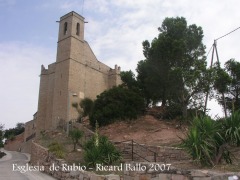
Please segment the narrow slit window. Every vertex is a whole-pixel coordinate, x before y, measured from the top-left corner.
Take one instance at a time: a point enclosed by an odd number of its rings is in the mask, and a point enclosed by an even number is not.
[[[81,24],[77,23],[76,30],[76,35],[78,35],[79,37],[80,31],[80,25]]]
[[[67,25],[68,25],[66,21],[64,24],[64,35],[68,34],[67,33]]]

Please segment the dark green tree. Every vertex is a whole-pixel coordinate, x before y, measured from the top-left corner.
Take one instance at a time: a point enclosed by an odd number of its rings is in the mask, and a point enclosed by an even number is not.
[[[234,60],[235,59],[230,59],[225,63],[224,68],[220,68],[220,64],[216,63],[214,67],[215,71],[214,88],[217,92],[216,98],[221,105],[224,106],[224,102],[223,97],[224,95],[227,110],[231,112],[231,111],[240,110],[240,63]]]
[[[89,98],[84,98],[84,99],[79,102],[81,103],[73,103],[72,105],[77,111],[79,115],[78,116],[78,121],[81,122],[82,117],[90,116],[92,112],[93,104],[93,100]]]
[[[84,98],[80,103],[80,105],[83,110],[83,116],[89,116],[91,114],[93,106],[93,100],[89,98]]]
[[[150,73],[149,61],[145,60],[142,60],[138,62],[136,72],[137,70],[138,75],[137,76],[137,80],[139,88],[141,91],[143,95],[145,100],[146,106],[149,106],[151,102],[152,103],[154,104],[160,100],[156,97],[155,92],[156,92],[153,86],[152,85],[151,77],[149,71]]]
[[[16,136],[17,135],[18,135],[24,132],[25,128],[24,127],[24,123],[17,123],[15,128],[11,128],[6,130],[5,129],[4,138],[8,139]]]
[[[129,71],[123,71],[120,73],[121,79],[123,83],[123,85],[129,88],[130,89],[134,89],[138,88],[138,84],[136,78],[135,80],[135,75],[131,70]]]
[[[123,86],[117,86],[119,87],[114,87],[100,94],[94,102],[94,105],[92,113],[90,117],[90,124],[94,127],[97,120],[100,126],[106,125],[118,120],[128,120],[135,119],[139,116],[138,115],[142,114],[145,108],[144,104],[144,100],[142,96],[137,92],[134,90],[127,88]]]
[[[229,91],[227,95],[226,94],[227,104],[227,109],[229,109],[231,111],[240,110],[240,63],[234,60],[235,59],[231,59],[225,63],[225,68],[228,73],[229,74],[231,78],[231,82],[229,87]]]
[[[151,44],[147,41],[143,41],[143,53],[146,59],[138,64],[137,71],[139,73],[137,79],[141,81],[145,90],[146,95],[150,96],[151,100],[161,102],[163,106],[172,102],[180,104],[184,116],[187,116],[187,106],[192,105],[197,106],[192,102],[198,101],[198,106],[201,106],[202,102],[201,101],[203,94],[207,89],[207,83],[209,79],[208,75],[209,75],[208,71],[206,67],[205,47],[202,42],[203,36],[202,28],[195,25],[187,25],[187,21],[182,17],[178,17],[174,18],[166,18],[158,29],[160,33],[159,33],[158,37],[152,40]]]

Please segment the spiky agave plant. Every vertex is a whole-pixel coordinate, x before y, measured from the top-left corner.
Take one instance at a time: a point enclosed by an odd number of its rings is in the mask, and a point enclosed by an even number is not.
[[[198,117],[194,119],[191,127],[186,135],[186,137],[182,140],[181,147],[185,149],[191,156],[194,160],[198,162],[202,165],[208,165],[213,166],[216,162],[216,158],[219,152],[219,148],[225,143],[225,141],[221,134],[222,128],[221,124],[220,124],[210,118],[211,117],[204,116],[200,117]],[[226,157],[224,156],[229,154],[224,151],[222,156],[225,158]],[[230,156],[226,156],[227,159]]]
[[[223,125],[225,133],[225,137],[228,142],[232,145],[240,146],[240,111],[235,111],[234,113],[223,122]]]
[[[99,135],[98,128],[98,123],[96,120],[96,124],[95,127],[96,127],[94,136],[88,141],[85,143],[84,148],[85,152],[84,153],[84,159],[88,167],[89,166],[94,167],[97,163],[108,164],[108,165],[111,164],[115,163],[121,160],[121,155],[120,153],[113,144],[109,141],[107,137]]]

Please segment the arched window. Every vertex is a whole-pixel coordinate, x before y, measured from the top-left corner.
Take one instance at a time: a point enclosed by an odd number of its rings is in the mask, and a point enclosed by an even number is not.
[[[77,23],[76,30],[76,35],[78,35],[79,37],[80,31],[80,25],[81,24]]]
[[[67,25],[68,25],[66,21],[64,24],[64,35],[68,34],[67,33]]]

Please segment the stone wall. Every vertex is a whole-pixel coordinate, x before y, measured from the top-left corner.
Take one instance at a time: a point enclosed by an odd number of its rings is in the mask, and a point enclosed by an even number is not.
[[[32,148],[31,159],[30,163],[33,165],[44,166],[44,172],[56,178],[56,179],[65,180],[75,179],[76,180],[196,180],[200,179],[211,180],[224,180],[233,175],[240,177],[240,173],[221,173],[205,170],[186,170],[176,169],[175,167],[167,165],[166,163],[140,162],[129,162],[123,165],[123,175],[117,175],[113,174],[105,175],[98,175],[92,172],[87,171],[71,170],[65,170],[60,167],[66,166],[66,162],[61,159],[57,159],[50,153],[49,153],[47,149],[32,141]],[[61,168],[58,170],[53,170],[53,165]]]
[[[33,119],[33,120],[26,122],[24,128],[25,126],[24,133],[24,140],[25,142],[30,140],[30,139],[34,138],[34,134],[36,133],[36,119]]]
[[[122,142],[113,142],[123,155],[124,158],[127,162],[127,160],[132,161],[132,159],[135,161],[139,161],[160,162],[164,162],[166,163],[180,161],[190,160],[191,158],[183,149],[175,147],[161,146],[153,146],[142,144],[138,144],[137,142],[131,141],[126,141]],[[94,134],[94,132],[84,126],[83,124],[79,123],[73,123],[73,127],[77,128],[83,131],[84,132],[84,136],[83,140],[85,141],[91,138]]]
[[[32,146],[31,140],[27,141],[25,139],[25,130],[22,134],[15,136],[16,137],[12,140],[7,140],[4,146],[4,149],[11,151],[17,151],[25,153],[31,153],[31,144]]]
[[[24,144],[24,132],[14,137],[14,139],[10,140],[8,140],[5,142],[4,149],[11,151],[21,151],[22,148]]]
[[[207,180],[225,180],[229,177],[235,176],[240,177],[240,173],[239,172],[233,173],[234,172],[224,173],[216,172],[209,170],[199,170],[187,169],[189,170],[177,169],[172,166],[168,166],[167,164],[155,163],[149,163],[145,162],[139,163],[132,162],[128,164],[128,166],[132,168],[126,168],[124,170],[124,180],[198,180],[202,179]],[[137,169],[133,171],[130,170],[135,167]]]
[[[114,142],[115,144],[118,148],[123,154],[123,155],[127,157],[126,159],[137,161],[146,161],[144,160],[151,162],[161,162],[168,163],[173,162],[186,160],[190,160],[189,156],[183,149],[175,147],[159,146],[150,146],[142,144],[139,144],[133,141],[127,141],[125,142]]]
[[[30,163],[35,166],[44,166],[44,172],[52,176],[57,179],[64,180],[68,179],[83,180],[118,180],[123,179],[120,176],[112,174],[108,175],[98,175],[92,172],[75,170],[66,170],[61,167],[66,167],[66,162],[62,159],[56,159],[52,154],[47,151],[49,150],[45,148],[38,144],[34,142],[32,142],[32,150]],[[59,170],[54,170],[53,169],[53,165],[56,169],[56,167],[60,167]],[[68,165],[73,167],[75,165]]]

